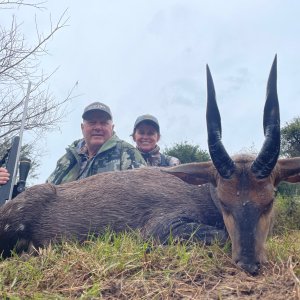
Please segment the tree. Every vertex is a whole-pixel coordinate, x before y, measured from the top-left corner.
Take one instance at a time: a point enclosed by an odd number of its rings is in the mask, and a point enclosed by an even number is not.
[[[164,154],[176,157],[183,163],[197,162],[208,161],[210,160],[210,156],[206,150],[201,150],[199,146],[195,145],[188,144],[186,140],[185,142],[177,143],[173,146],[165,149]]]
[[[281,130],[281,154],[286,157],[291,157],[300,156],[300,117],[295,117],[291,122],[287,122],[285,126]],[[294,201],[298,201],[297,197],[299,197],[300,184],[291,184],[282,182],[278,187],[279,193],[284,197],[288,199],[289,203],[291,202],[293,204]]]
[[[283,156],[287,157],[291,157],[300,156],[300,117],[295,117],[291,122],[287,122],[285,126],[281,129],[281,152]]]
[[[36,41],[29,45],[22,31],[22,26],[16,22],[16,18],[12,16],[11,23],[8,29],[0,25],[0,146],[0,154],[4,154],[6,147],[13,136],[17,135],[20,129],[23,111],[23,104],[26,94],[28,82],[33,82],[29,99],[27,116],[25,124],[25,130],[30,131],[33,138],[33,145],[27,145],[27,149],[34,151],[34,140],[40,138],[46,132],[58,128],[58,124],[66,114],[66,104],[71,98],[72,88],[66,95],[65,99],[60,100],[56,100],[52,93],[47,85],[49,78],[54,74],[55,70],[50,74],[44,74],[40,68],[40,64],[42,56],[47,54],[47,44],[52,37],[61,29],[66,25],[67,20],[64,12],[57,22],[53,24],[50,18],[50,28],[47,34],[40,33],[36,22]],[[42,9],[41,3],[33,3],[22,1],[0,0],[0,9],[17,9],[23,6],[29,6],[33,9]]]

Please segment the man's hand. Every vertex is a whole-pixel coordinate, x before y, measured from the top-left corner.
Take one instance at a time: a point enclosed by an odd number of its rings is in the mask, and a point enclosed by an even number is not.
[[[0,169],[0,185],[6,184],[8,182],[10,175],[7,170],[8,169],[6,169],[2,167]]]

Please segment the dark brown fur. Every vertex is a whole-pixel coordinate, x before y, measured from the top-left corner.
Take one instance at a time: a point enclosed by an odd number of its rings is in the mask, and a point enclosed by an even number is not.
[[[129,229],[139,229],[145,238],[153,236],[164,242],[169,236],[171,227],[180,225],[182,220],[184,227],[188,222],[197,225],[204,224],[210,226],[223,227],[222,217],[211,200],[208,186],[199,187],[190,185],[171,175],[162,172],[156,168],[143,168],[129,171],[103,173],[82,180],[56,186],[49,184],[38,185],[30,188],[5,205],[0,210],[0,252],[4,251],[4,256],[9,255],[18,240],[22,241],[19,251],[26,250],[26,246],[30,244],[36,247],[44,246],[53,240],[58,240],[62,237],[75,238],[81,241],[85,240],[89,234],[101,234],[108,227],[114,231],[119,232]],[[180,237],[193,233],[180,228],[176,231]],[[193,230],[197,229],[193,225]]]

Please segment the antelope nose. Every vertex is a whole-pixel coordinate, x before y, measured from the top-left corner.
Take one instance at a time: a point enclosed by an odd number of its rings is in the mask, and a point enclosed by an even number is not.
[[[258,263],[253,263],[255,264],[250,263],[246,263],[239,261],[237,264],[238,266],[247,272],[254,276],[258,275],[260,268],[260,264]]]

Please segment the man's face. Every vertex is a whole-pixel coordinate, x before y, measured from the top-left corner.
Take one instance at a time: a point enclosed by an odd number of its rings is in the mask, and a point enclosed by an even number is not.
[[[112,137],[114,125],[113,124],[107,113],[99,111],[90,111],[85,121],[84,119],[81,125],[82,132],[90,155],[95,155],[100,148],[108,139]]]

